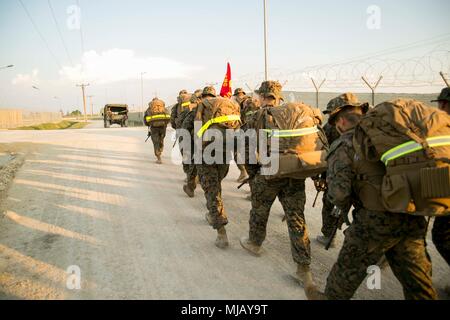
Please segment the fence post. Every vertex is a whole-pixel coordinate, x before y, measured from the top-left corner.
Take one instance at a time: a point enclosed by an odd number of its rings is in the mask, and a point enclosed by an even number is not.
[[[380,76],[380,77],[376,84],[372,86],[365,78],[363,75],[362,79],[371,90],[372,92],[372,106],[375,106],[375,91],[377,87],[378,87],[380,83],[383,78],[383,76]]]
[[[317,85],[314,79],[312,77],[311,79],[316,91],[316,107],[319,108],[319,92],[324,83],[325,83],[326,79],[322,79],[324,80],[319,84],[321,85]]]
[[[440,74],[443,80],[447,86],[448,87],[450,87],[449,82],[449,81],[445,76],[443,72],[441,70]]]

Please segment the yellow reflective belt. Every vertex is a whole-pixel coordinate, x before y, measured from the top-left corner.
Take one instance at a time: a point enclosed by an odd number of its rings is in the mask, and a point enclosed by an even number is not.
[[[228,116],[223,116],[215,118],[210,120],[205,124],[202,127],[198,132],[197,135],[200,139],[202,137],[205,132],[211,125],[221,123],[236,121],[240,121],[241,119],[239,115],[230,115]]]
[[[190,102],[186,102],[181,105],[183,107],[185,107],[190,106]]]
[[[146,121],[149,122],[153,120],[160,119],[170,119],[170,115],[162,114],[160,115],[150,116],[146,116]]]
[[[423,149],[422,145],[414,141],[409,141],[390,150],[383,154],[381,161],[387,166],[390,161],[394,160],[409,154],[419,151]],[[438,147],[450,145],[450,136],[437,136],[439,137],[434,137],[426,139],[430,147]]]
[[[315,127],[299,129],[287,130],[269,130],[267,129],[263,131],[267,132],[271,137],[281,138],[285,138],[298,137],[316,133],[320,131],[319,130],[316,125]]]

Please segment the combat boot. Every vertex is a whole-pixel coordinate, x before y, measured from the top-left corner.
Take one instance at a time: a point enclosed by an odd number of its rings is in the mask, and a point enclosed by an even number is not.
[[[247,178],[248,180],[248,175],[245,169],[246,168],[242,168],[241,170],[240,168],[241,172],[239,178],[237,180],[238,183],[243,183]]]
[[[377,264],[380,268],[381,269],[386,269],[389,265],[389,263],[385,255],[383,255],[379,262]]]
[[[446,293],[449,298],[450,298],[450,286],[446,286],[444,289],[445,294]]]
[[[326,247],[330,239],[329,237],[326,237],[322,235],[321,235],[316,238],[317,242],[318,242],[325,247]],[[331,243],[330,248],[336,248],[336,239],[334,238]]]
[[[309,285],[304,288],[305,294],[308,300],[316,301],[321,300],[328,300],[325,294],[319,290],[315,284],[311,285]]]
[[[261,246],[259,246],[255,244],[247,237],[244,237],[240,239],[240,243],[243,248],[253,255],[258,257],[261,256]]]
[[[208,211],[205,216],[206,221],[207,221],[210,226],[213,226],[213,219],[209,213]]]
[[[156,163],[158,164],[162,164],[162,160],[160,154],[159,156],[158,154]]]
[[[221,227],[221,228],[217,230],[218,234],[217,238],[215,242],[216,247],[221,248],[219,249],[224,249],[228,247],[229,247],[229,243],[225,227]]]
[[[310,266],[306,265],[298,265],[297,270],[295,274],[295,278],[299,281],[301,286],[305,288],[311,288],[315,286],[310,268]]]
[[[191,189],[189,185],[184,185],[183,188],[184,192],[189,196],[187,197],[194,198],[195,196],[195,192],[192,188]]]

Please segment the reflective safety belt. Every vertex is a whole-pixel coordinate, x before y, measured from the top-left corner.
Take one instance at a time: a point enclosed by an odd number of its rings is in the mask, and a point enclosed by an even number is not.
[[[381,157],[381,161],[387,166],[390,161],[397,159],[404,156],[418,151],[423,150],[423,146],[415,141],[410,141],[394,148],[388,151]],[[436,137],[432,137],[426,139],[430,147],[438,147],[450,145],[450,136],[438,136]]]
[[[153,120],[168,119],[170,119],[170,115],[162,114],[158,115],[150,116],[146,116],[146,118],[145,118],[147,122],[149,122]]]
[[[205,132],[211,125],[216,124],[229,122],[236,121],[241,121],[241,119],[240,115],[231,115],[227,116],[223,116],[215,118],[210,120],[205,124],[202,127],[198,132],[197,135],[200,139],[202,137]]]
[[[268,133],[270,137],[283,138],[285,138],[298,137],[312,134],[320,132],[317,126],[313,127],[300,129],[286,130],[271,130],[265,129],[264,131]]]

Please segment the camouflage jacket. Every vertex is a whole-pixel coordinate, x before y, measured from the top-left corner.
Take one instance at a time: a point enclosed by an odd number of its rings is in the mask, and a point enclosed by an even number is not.
[[[181,128],[186,130],[190,132],[192,137],[194,134],[194,127],[195,119],[197,111],[197,109],[196,107],[189,111],[190,110],[186,110],[184,111],[180,114],[181,122]]]
[[[329,145],[330,145],[340,137],[340,135],[336,128],[332,125],[328,123],[327,122],[323,128],[325,132]]]
[[[250,154],[259,151],[254,149],[251,149],[249,144],[245,142],[245,156],[246,162],[245,166],[250,178],[252,178],[258,174],[259,174],[261,168],[261,164],[250,164],[249,161],[251,159]],[[273,107],[274,106],[263,106],[257,110],[253,113],[247,117],[246,129],[254,129],[258,134],[258,130],[263,129],[258,127],[260,121],[265,109]],[[253,146],[258,148],[257,144]]]
[[[327,179],[328,189],[328,200],[342,210],[349,207],[356,202],[353,193],[353,183],[356,175],[353,169],[353,164],[355,153],[353,146],[353,140],[354,130],[350,130],[342,135],[341,137],[332,143],[327,159],[328,163]]]
[[[179,105],[178,103],[174,105],[171,110],[171,118],[170,122],[173,129],[177,129],[176,122],[177,122],[178,114],[178,105]]]

